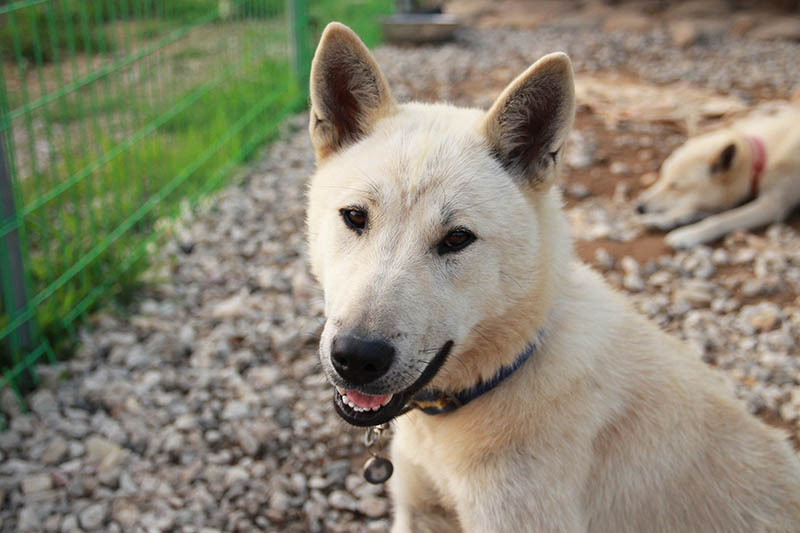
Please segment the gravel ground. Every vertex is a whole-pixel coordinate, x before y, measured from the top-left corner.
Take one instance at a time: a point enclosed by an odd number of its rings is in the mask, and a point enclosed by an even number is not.
[[[357,471],[365,456],[360,433],[345,426],[332,411],[330,394],[316,362],[316,338],[322,326],[321,294],[308,273],[304,255],[304,185],[314,166],[305,131],[305,116],[292,119],[285,134],[239,184],[217,194],[204,209],[181,220],[169,245],[159,252],[162,265],[151,273],[151,283],[125,318],[101,312],[82,333],[82,346],[74,359],[55,368],[43,368],[44,384],[30,399],[31,412],[21,414],[9,394],[2,395],[2,409],[13,414],[9,430],[0,433],[0,528],[4,531],[387,531],[388,503],[382,488],[365,484]],[[633,298],[640,310],[688,341],[701,357],[731,377],[736,391],[757,414],[796,433],[800,416],[800,358],[796,357],[800,329],[800,237],[792,225],[776,225],[756,234],[736,233],[717,245],[674,254],[664,250],[660,235],[647,234],[632,218],[629,199],[638,187],[632,161],[619,159],[627,147],[583,111],[578,120],[577,153],[564,181],[579,252]],[[718,90],[733,90],[750,99],[789,94],[800,59],[800,45],[718,39],[705,46],[675,49],[659,30],[644,34],[601,34],[591,27],[561,26],[531,31],[469,30],[453,45],[420,49],[382,48],[376,53],[399,98],[448,99],[460,104],[486,105],[486,90],[502,84],[543,53],[558,49],[571,53],[579,72],[619,70],[653,81],[666,82],[688,77]],[[651,169],[677,139],[659,150],[651,149],[643,166]],[[643,149],[643,133],[626,125],[632,148]],[[594,180],[623,184],[600,193]],[[647,124],[651,138],[665,132]]]

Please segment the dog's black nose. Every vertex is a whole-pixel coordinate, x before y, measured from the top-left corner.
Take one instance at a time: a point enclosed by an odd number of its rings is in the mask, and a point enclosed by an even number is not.
[[[378,340],[367,340],[350,335],[336,335],[332,342],[331,356],[333,367],[339,375],[354,385],[361,385],[369,383],[377,379],[386,373],[391,365],[395,354],[395,348],[388,343]]]
[[[647,210],[645,204],[641,203],[639,203],[638,205],[637,203],[636,209],[637,213],[641,214],[645,214],[646,210]]]

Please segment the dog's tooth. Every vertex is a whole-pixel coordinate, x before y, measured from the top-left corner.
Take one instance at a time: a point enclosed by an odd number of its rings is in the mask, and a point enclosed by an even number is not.
[[[355,408],[355,404],[345,395],[343,396],[342,397],[342,402],[346,405],[353,409]]]
[[[370,409],[373,411],[377,411],[383,406],[381,405],[377,406],[375,406]]]

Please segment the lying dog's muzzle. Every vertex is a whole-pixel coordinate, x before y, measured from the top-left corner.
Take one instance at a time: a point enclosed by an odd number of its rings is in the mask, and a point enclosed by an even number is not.
[[[334,390],[333,401],[334,407],[338,414],[347,422],[356,426],[374,426],[386,423],[405,412],[407,405],[412,398],[432,380],[444,364],[454,344],[452,341],[447,341],[437,353],[416,381],[409,387],[396,393],[384,395],[368,395],[353,389],[343,389],[338,387]]]

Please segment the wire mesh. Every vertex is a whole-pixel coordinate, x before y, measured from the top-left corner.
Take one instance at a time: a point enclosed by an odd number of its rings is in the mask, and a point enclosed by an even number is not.
[[[19,398],[36,381],[35,363],[43,358],[51,361],[68,352],[76,337],[75,324],[109,295],[135,287],[151,246],[163,233],[156,221],[176,214],[182,207],[224,182],[234,167],[251,157],[256,149],[275,134],[282,118],[305,105],[304,83],[312,46],[327,20],[343,20],[362,32],[370,44],[378,39],[376,15],[389,12],[392,0],[318,1],[308,6],[300,0],[0,0],[0,213],[0,389],[9,386]]]

